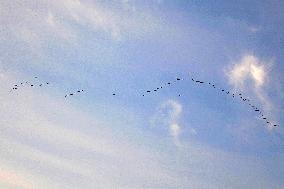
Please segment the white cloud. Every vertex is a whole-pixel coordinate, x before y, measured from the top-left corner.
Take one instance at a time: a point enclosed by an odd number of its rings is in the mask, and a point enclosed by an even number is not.
[[[259,58],[255,56],[250,54],[246,54],[238,61],[234,63],[234,65],[225,71],[227,76],[229,79],[229,84],[233,86],[235,90],[242,91],[246,94],[250,94],[251,98],[255,98],[262,104],[264,111],[270,115],[272,115],[273,109],[274,109],[272,101],[268,98],[267,91],[266,92],[269,82],[269,71],[271,66],[272,66],[271,62],[264,61]],[[269,126],[270,130],[273,127]]]
[[[260,61],[256,56],[250,55],[244,55],[241,60],[234,65],[229,71],[228,69],[227,75],[229,76],[230,82],[234,87],[239,88],[243,88],[244,82],[247,80],[252,80],[254,85],[256,88],[261,87],[264,85],[267,79],[267,63],[265,66],[265,63],[261,62]]]
[[[169,126],[170,134],[171,135],[175,138],[179,138],[177,137],[179,136],[181,131],[180,126],[176,123],[174,123]]]

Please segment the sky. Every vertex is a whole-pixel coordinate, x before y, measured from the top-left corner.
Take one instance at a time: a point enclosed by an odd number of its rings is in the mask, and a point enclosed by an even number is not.
[[[104,1],[80,0],[1,0],[0,5],[0,131],[0,188],[11,189],[95,189],[147,189],[196,188],[200,189],[245,188],[284,188],[284,66],[283,62],[284,56],[284,2],[276,0],[227,1],[223,0],[201,2],[192,0],[183,1],[153,0],[146,1],[130,0]],[[218,87],[236,93],[240,92],[260,108],[276,127],[267,124],[243,102],[205,84],[199,85],[191,81],[191,77],[213,83]],[[10,90],[15,85],[23,81],[29,81],[37,86],[43,82],[51,83],[42,87],[23,87],[18,90]],[[177,77],[183,80],[154,93],[150,93],[144,96],[146,90],[151,90],[161,86],[170,81],[174,81]],[[85,92],[64,98],[65,95],[81,89]]]

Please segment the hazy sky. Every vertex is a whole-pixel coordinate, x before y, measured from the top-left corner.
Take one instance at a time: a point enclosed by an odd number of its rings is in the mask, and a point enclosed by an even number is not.
[[[284,2],[275,0],[265,1],[254,0],[229,2],[224,0],[210,1],[178,1],[156,0],[149,1],[123,0],[112,1],[76,0],[0,0],[0,188],[12,189],[151,189],[196,188],[200,189],[255,188],[284,188],[284,63]],[[214,83],[219,87],[235,92],[241,92],[262,110],[273,124],[279,124],[279,127],[269,126],[246,104],[223,93],[207,85],[197,85],[191,81],[191,77]],[[169,81],[173,81],[177,76],[183,80],[154,94],[142,96],[144,92],[161,86]],[[23,81],[34,83],[37,87],[23,87],[18,90],[11,90],[14,84],[18,84]],[[66,94],[80,89],[84,89],[84,93],[64,98]],[[40,82],[50,82],[48,86],[39,87]]]

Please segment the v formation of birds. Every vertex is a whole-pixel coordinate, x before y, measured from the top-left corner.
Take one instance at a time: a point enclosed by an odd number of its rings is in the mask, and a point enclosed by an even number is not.
[[[260,117],[266,124],[274,126],[274,127],[279,126],[278,124],[274,124],[270,121],[268,119],[258,107],[253,104],[249,98],[245,98],[242,93],[234,93],[230,91],[221,88],[217,88],[215,84],[208,82],[197,80],[191,77],[191,81],[196,84],[207,84],[213,88],[221,91],[228,95],[231,95],[232,98],[240,98],[242,102],[247,103],[248,106],[254,111],[258,113]],[[46,86],[50,84],[49,82],[36,82],[24,81],[17,84],[15,84],[11,90],[18,90],[24,87],[42,87]],[[177,82],[179,82],[183,80],[184,79],[178,78],[174,80],[166,83],[165,84],[155,88],[155,89],[150,90],[146,90],[142,95],[142,96],[146,96],[148,94],[157,92],[168,86],[170,86]],[[82,89],[78,89],[78,90],[70,92],[64,96],[65,98],[79,94],[83,93],[85,91]],[[113,97],[114,96],[118,95],[116,93],[112,93]],[[38,79],[38,76],[33,78]],[[179,97],[182,94],[178,94]]]

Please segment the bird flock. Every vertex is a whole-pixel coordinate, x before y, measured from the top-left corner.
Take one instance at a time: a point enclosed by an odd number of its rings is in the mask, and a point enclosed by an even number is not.
[[[51,84],[48,82],[39,82],[41,83],[35,82],[27,81],[24,81],[20,82],[16,84],[14,84],[12,89],[10,90],[20,90],[21,88],[28,87],[41,87]],[[36,77],[33,78],[38,79],[37,75]]]
[[[253,111],[258,113],[259,117],[265,122],[265,124],[276,127],[276,126],[280,126],[277,124],[273,124],[264,114],[257,106],[253,104],[251,100],[249,98],[245,98],[243,94],[241,93],[235,93],[228,90],[226,90],[222,88],[216,87],[216,85],[211,82],[207,82],[198,80],[191,78],[191,80],[194,84],[201,85],[206,85],[218,90],[226,94],[227,95],[229,95],[233,98],[239,98],[242,102],[247,104]],[[51,84],[49,83],[51,82],[37,82],[23,81],[13,85],[11,91],[15,91],[20,89],[24,87],[43,87]],[[143,97],[152,93],[154,93],[158,92],[163,89],[169,87],[178,82],[184,81],[184,79],[178,77],[173,80],[165,83],[155,88],[150,90],[146,90],[142,95]],[[85,89],[78,89],[78,90],[71,92],[70,92],[64,96],[65,98],[81,94],[86,91],[83,90]],[[113,97],[114,96],[118,95],[116,93],[112,93]],[[38,79],[38,76],[33,78]],[[182,94],[178,94],[179,97]]]
[[[241,93],[234,93],[228,90],[226,90],[222,88],[217,88],[216,85],[211,82],[208,82],[197,80],[193,78],[191,78],[191,81],[196,84],[204,85],[206,84],[210,86],[214,89],[216,89],[226,94],[227,95],[231,95],[232,98],[237,98],[239,97],[241,101],[247,104],[253,111],[258,113],[260,119],[262,119],[265,123],[265,124],[276,127],[280,125],[276,124],[273,124],[256,105],[255,106],[249,98],[245,98],[243,94]],[[163,86],[165,87],[168,86],[175,84],[177,82],[183,81],[183,79],[177,77],[175,80],[171,81],[166,83],[162,86],[156,88],[151,90],[146,90],[146,92],[141,96],[144,96],[151,93],[157,92],[162,89],[163,89]],[[178,96],[181,96],[179,93]]]
[[[70,93],[65,95],[65,98],[69,97],[67,96],[72,96],[76,94],[84,92],[84,90],[82,89],[80,90],[76,90],[78,91],[72,92]]]

